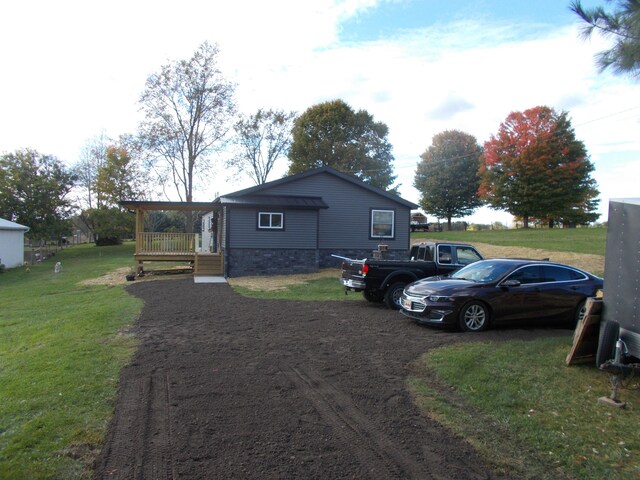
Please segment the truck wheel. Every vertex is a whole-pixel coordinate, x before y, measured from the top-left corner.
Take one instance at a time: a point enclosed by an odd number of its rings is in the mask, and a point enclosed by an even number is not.
[[[485,304],[476,301],[472,301],[463,306],[459,315],[459,326],[463,331],[478,332],[485,330],[488,326],[490,317],[489,312]]]
[[[608,320],[602,324],[596,356],[596,365],[598,368],[607,361],[613,359],[615,356],[615,350],[617,341],[619,337],[620,326],[618,322]]]
[[[364,298],[368,301],[374,303],[382,303],[384,300],[384,294],[383,294],[379,292],[373,292],[369,290],[364,290],[363,293]]]
[[[396,282],[391,285],[387,290],[384,296],[384,301],[386,305],[389,309],[398,310],[401,308],[400,302],[406,282]]]

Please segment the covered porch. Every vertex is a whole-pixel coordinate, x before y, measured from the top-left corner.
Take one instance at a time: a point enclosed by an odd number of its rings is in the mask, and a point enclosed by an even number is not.
[[[121,201],[120,205],[135,213],[135,249],[134,258],[137,265],[137,274],[143,274],[145,262],[188,262],[196,276],[224,276],[224,268],[223,253],[220,247],[220,233],[216,227],[213,231],[210,225],[203,225],[203,233],[189,233],[157,232],[145,231],[145,212],[153,211],[213,212],[214,216],[221,214],[221,207],[210,202],[173,202],[151,201]]]

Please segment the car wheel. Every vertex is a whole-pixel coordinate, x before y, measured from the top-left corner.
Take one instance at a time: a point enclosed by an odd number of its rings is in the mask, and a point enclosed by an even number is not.
[[[586,300],[581,301],[576,308],[574,317],[573,326],[575,328],[577,327],[579,323],[583,320],[586,315]]]
[[[387,307],[394,310],[399,310],[401,307],[400,302],[406,282],[396,282],[391,285],[387,290],[384,297],[384,301]]]
[[[485,330],[488,326],[489,322],[489,312],[485,304],[476,301],[472,301],[463,306],[459,315],[459,326],[464,331],[477,332]]]
[[[364,290],[363,293],[364,298],[368,301],[374,303],[380,303],[384,301],[384,296],[382,293],[369,291],[370,290]]]
[[[618,322],[608,320],[602,324],[601,328],[596,356],[596,366],[599,367],[607,361],[613,359],[615,356],[615,350],[617,341],[619,337],[620,326],[619,326]]]

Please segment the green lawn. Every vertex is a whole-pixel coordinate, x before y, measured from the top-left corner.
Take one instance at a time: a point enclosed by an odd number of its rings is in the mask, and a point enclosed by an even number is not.
[[[234,286],[234,290],[246,297],[276,299],[295,299],[307,301],[346,300],[363,300],[362,294],[353,292],[349,295],[345,295],[344,289],[339,283],[339,270],[336,270],[336,277],[328,277],[313,279],[300,283],[285,286],[277,290],[261,290],[251,289],[240,286]]]
[[[543,479],[572,478],[588,480],[640,478],[640,431],[640,396],[638,380],[630,379],[620,393],[620,398],[628,403],[625,410],[598,404],[598,398],[611,395],[608,375],[596,369],[594,365],[565,367],[565,358],[571,347],[571,337],[561,336],[556,338],[529,341],[493,342],[456,345],[429,352],[417,362],[409,386],[417,403],[423,411],[469,441],[490,465],[500,471],[508,471],[515,479]],[[438,381],[435,388],[432,379],[435,375]]]
[[[531,248],[539,248],[552,251],[563,251],[601,255],[605,255],[606,235],[606,228],[579,228],[565,229],[557,228],[555,229],[519,229],[475,231],[427,232],[412,233],[411,237],[413,241],[422,238],[484,243],[500,246],[515,246]]]
[[[12,269],[0,275],[0,366],[0,478],[62,478],[66,479],[89,478],[91,474],[87,466],[102,441],[107,421],[111,415],[120,369],[128,360],[135,347],[134,339],[125,331],[142,308],[141,302],[128,294],[120,287],[80,285],[82,280],[100,276],[119,267],[132,265],[133,243],[115,247],[73,246],[42,263],[31,267]],[[54,265],[59,260],[62,264],[62,273],[54,274]]]

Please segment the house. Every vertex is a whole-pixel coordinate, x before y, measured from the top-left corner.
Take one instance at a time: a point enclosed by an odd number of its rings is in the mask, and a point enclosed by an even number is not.
[[[24,235],[29,229],[28,227],[0,218],[0,264],[2,264],[7,268],[11,268],[21,266],[24,262]]]
[[[427,222],[427,217],[424,213],[420,212],[415,212],[411,214],[411,221],[412,223],[421,224],[426,224]]]
[[[341,173],[329,166],[316,169],[231,193],[217,198],[213,203],[217,208],[203,219],[210,234],[205,244],[211,246],[211,251],[220,251],[224,257],[224,274],[229,277],[317,272],[320,268],[338,267],[341,261],[331,255],[355,258],[371,257],[380,244],[387,245],[387,258],[408,259],[411,210],[419,207],[395,195],[365,183],[353,176]]]
[[[332,255],[354,258],[367,258],[382,244],[386,246],[386,257],[392,259],[408,259],[411,209],[416,209],[417,205],[329,167],[323,167],[224,195],[211,202],[177,202],[121,201],[120,205],[136,213],[136,249],[134,257],[141,273],[145,262],[170,261],[191,262],[195,276],[222,275],[226,277],[304,273],[316,272],[320,269],[338,267],[341,261]],[[175,210],[207,212],[202,219],[201,233],[148,232],[144,230],[144,214],[153,210]]]

